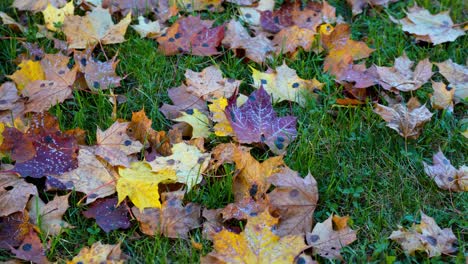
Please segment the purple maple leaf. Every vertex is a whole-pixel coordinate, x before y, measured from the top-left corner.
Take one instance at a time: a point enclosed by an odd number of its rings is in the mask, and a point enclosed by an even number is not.
[[[261,87],[250,95],[247,102],[240,107],[237,107],[236,100],[237,94],[235,94],[229,99],[229,103],[225,110],[225,113],[236,135],[237,139],[240,143],[264,143],[269,146],[273,153],[280,155],[284,154],[289,143],[294,140],[297,134],[296,125],[296,117],[292,116],[278,117],[273,108],[269,94]]]
[[[129,213],[129,209],[126,203],[123,203],[117,206],[118,198],[107,198],[103,199],[99,199],[92,204],[87,211],[82,212],[86,218],[94,218],[99,226],[107,233],[113,230],[120,229],[118,228],[126,229],[130,227],[130,223],[128,213]]]

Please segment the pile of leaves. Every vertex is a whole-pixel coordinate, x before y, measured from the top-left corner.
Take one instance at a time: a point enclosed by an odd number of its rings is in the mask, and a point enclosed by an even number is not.
[[[298,137],[296,116],[277,114],[272,103],[287,101],[301,106],[323,94],[323,84],[316,80],[303,79],[285,63],[275,69],[264,71],[252,68],[253,93],[243,95],[238,87],[244,80],[225,78],[219,68],[211,65],[199,72],[186,69],[184,83],[167,91],[172,104],[163,104],[159,110],[175,124],[167,131],[155,131],[144,110],[134,112],[131,121],[117,119],[109,128],[96,130],[96,142],[87,142],[84,129],[61,130],[56,118],[46,112],[53,106],[72,99],[74,90],[97,92],[110,88],[115,117],[119,97],[112,92],[126,76],[118,76],[115,71],[119,61],[104,54],[102,45],[121,43],[133,17],[139,22],[131,26],[143,37],[156,39],[158,51],[166,55],[189,54],[200,56],[216,56],[225,50],[231,50],[241,59],[262,64],[275,56],[284,55],[294,59],[299,51],[326,53],[323,69],[335,78],[336,83],[344,87],[344,93],[336,105],[357,105],[375,101],[375,112],[405,139],[416,139],[434,114],[414,96],[405,103],[403,93],[411,94],[429,81],[433,73],[433,64],[427,58],[416,63],[402,53],[391,67],[367,66],[364,60],[376,49],[351,37],[350,28],[328,3],[288,1],[276,7],[273,0],[180,1],[81,1],[77,4],[63,1],[33,1],[17,0],[12,4],[20,13],[42,13],[45,25],[37,25],[37,36],[54,40],[57,53],[48,54],[34,44],[24,43],[28,52],[18,56],[18,68],[0,88],[0,154],[6,162],[0,166],[0,247],[9,250],[16,258],[37,263],[48,263],[45,255],[51,237],[59,235],[65,228],[74,228],[61,218],[69,206],[70,191],[84,195],[78,203],[88,205],[83,215],[94,220],[106,232],[138,225],[143,235],[188,239],[192,229],[201,228],[205,238],[213,242],[213,251],[201,259],[202,263],[314,263],[318,258],[341,259],[340,250],[356,240],[356,232],[348,224],[350,216],[331,215],[322,223],[313,223],[313,214],[319,198],[317,183],[311,174],[304,177],[287,166],[283,160],[290,144]],[[432,218],[422,213],[421,224],[408,228],[401,227],[389,236],[408,252],[425,251],[430,257],[457,252],[457,239],[449,228],[441,230]],[[454,25],[447,12],[433,15],[418,6],[408,9],[407,18],[392,20],[417,39],[435,45],[454,40],[466,32],[458,25]],[[430,101],[433,110],[453,111],[454,105],[467,99],[468,68],[448,60],[434,64],[449,83],[431,81],[434,92]],[[226,177],[226,165],[234,168],[232,187],[235,201],[222,208],[212,209],[184,200],[185,194],[206,183],[207,177]],[[467,166],[455,169],[440,151],[434,157],[434,165],[424,164],[426,172],[442,190],[468,191]],[[106,245],[99,242],[83,249],[70,263],[122,262],[128,257],[120,251],[120,245]],[[227,5],[237,6],[241,15],[222,24],[192,14],[199,12],[222,12]],[[377,7],[394,1],[350,1],[354,15],[360,14],[368,2]],[[29,28],[1,12],[0,18],[14,30],[29,33]],[[270,157],[260,161],[251,154],[251,148]],[[211,144],[209,138],[222,138],[225,143]],[[52,200],[45,199],[52,194],[57,194]],[[239,229],[238,223],[245,223],[245,228]]]

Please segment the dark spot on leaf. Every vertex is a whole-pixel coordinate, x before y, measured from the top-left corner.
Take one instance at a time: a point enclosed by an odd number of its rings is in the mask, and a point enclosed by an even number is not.
[[[197,161],[198,164],[202,164],[205,160],[205,158],[204,157],[200,157]]]
[[[22,248],[24,251],[30,251],[32,249],[32,245],[29,243],[27,243],[23,245]]]
[[[450,182],[454,181],[454,178],[452,177],[448,177],[448,179]]]
[[[312,235],[309,237],[311,242],[315,242],[319,240],[321,238],[317,235]]]
[[[185,112],[190,115],[192,115],[194,112],[194,110],[192,109],[187,109]]]
[[[160,36],[165,37],[167,36],[167,33],[164,33]]]
[[[203,42],[202,47],[206,47],[205,48],[210,46],[206,43],[204,43]]]
[[[312,20],[311,17],[308,17],[306,21],[309,22],[313,21]]]
[[[183,52],[184,50],[180,47],[177,48],[178,52]]]
[[[80,62],[82,66],[86,66],[87,64],[87,60],[84,58],[83,57],[80,61]]]
[[[314,87],[313,92],[317,94],[321,92],[321,90],[317,88],[315,88]]]
[[[93,199],[97,197],[98,195],[94,193],[92,193],[87,196],[92,199]]]
[[[185,209],[186,213],[190,214],[191,213],[193,208],[191,203],[190,205],[188,205]]]
[[[332,250],[336,250],[336,248],[335,247],[331,247]]]
[[[125,146],[129,146],[133,143],[129,140],[125,140],[124,143]]]
[[[258,190],[258,185],[254,184],[253,184],[251,188],[249,189],[249,193],[251,197],[253,197],[257,194]]]
[[[58,73],[61,75],[65,73],[65,71],[64,70],[60,70]]]
[[[235,79],[230,78],[226,80],[228,81],[226,82],[233,83],[235,82]]]
[[[284,138],[280,137],[278,137],[276,138],[274,143],[277,148],[279,149],[283,149],[284,147]]]
[[[192,6],[189,2],[186,6],[187,8],[191,8]]]
[[[175,39],[179,39],[181,37],[181,33],[178,32],[174,35]]]
[[[304,258],[300,257],[296,260],[296,264],[306,264],[306,260],[305,262]]]
[[[171,37],[171,39],[170,37],[168,41],[170,42],[174,42],[175,40],[175,39]]]
[[[253,217],[253,216],[257,216],[259,214],[256,212],[251,212],[249,215]]]
[[[45,83],[41,83],[40,86],[41,88],[45,87]]]
[[[293,198],[297,197],[299,195],[299,191],[296,189],[294,189],[289,192],[289,196]]]
[[[251,94],[251,95],[248,96],[248,100],[251,101],[255,101],[256,100],[255,96]]]
[[[261,79],[261,84],[265,85],[266,83],[267,85],[267,80],[263,79]]]
[[[446,90],[449,91],[453,90],[452,89],[452,87],[448,86],[446,86]]]
[[[48,85],[51,86],[55,83],[52,82],[49,82]]]
[[[298,88],[299,87],[299,83],[296,82],[292,84],[292,88]]]
[[[78,261],[77,264],[85,264],[81,261]]]
[[[99,82],[95,81],[93,83],[93,87],[96,89],[100,88],[100,86]]]
[[[233,110],[230,110],[231,121],[234,123],[236,122],[236,118],[235,114]]]
[[[44,137],[44,141],[49,144],[53,142],[53,138],[49,135],[48,135]]]
[[[15,188],[12,186],[8,186],[3,188],[7,191],[13,190],[11,189]]]
[[[175,164],[175,160],[174,159],[170,159],[165,162],[169,165],[171,165]]]
[[[249,13],[246,13],[245,16],[246,18],[250,18],[253,16]]]
[[[260,138],[261,140],[261,142],[265,142],[266,139],[264,135],[262,134]]]
[[[279,24],[280,23],[278,15],[277,17],[276,15],[273,19],[274,23]]]
[[[430,244],[433,246],[436,246],[437,244],[437,239],[431,236],[425,236],[425,240]]]

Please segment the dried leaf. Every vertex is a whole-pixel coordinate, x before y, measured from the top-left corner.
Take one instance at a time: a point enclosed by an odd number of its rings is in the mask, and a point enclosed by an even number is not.
[[[126,203],[124,203],[117,205],[118,201],[116,197],[110,198],[100,199],[94,202],[83,214],[86,218],[94,218],[99,226],[107,233],[113,230],[122,229],[126,229],[130,227],[129,215],[128,214],[130,210]]]
[[[57,196],[51,201],[46,204],[37,196],[32,197],[28,204],[28,208],[32,223],[39,226],[42,231],[49,235],[55,236],[59,234],[62,228],[66,228],[71,227],[70,224],[62,220],[62,216],[69,207],[68,202],[68,198],[70,194],[61,196]]]
[[[27,211],[22,212],[17,212],[4,217],[0,217],[0,248],[7,249],[11,249],[11,247],[16,247],[20,246],[22,242],[32,229],[32,226],[29,222],[29,215]]]
[[[306,28],[301,28],[297,25],[293,25],[293,26],[282,29],[275,35],[272,41],[276,47],[276,54],[283,53],[289,53],[294,54],[300,47],[305,51],[310,51],[313,43],[315,39],[316,31]]]
[[[42,11],[44,18],[46,28],[52,31],[57,31],[59,28],[56,27],[56,25],[62,25],[64,21],[67,16],[72,16],[74,13],[74,6],[73,1],[71,1],[61,8],[57,8],[52,5],[49,3],[46,8]]]
[[[125,263],[125,259],[123,257],[120,247],[120,243],[115,245],[103,244],[99,241],[95,243],[89,248],[84,246],[80,251],[78,255],[74,257],[71,261],[67,261],[67,264],[78,264],[82,263],[97,264],[105,263],[110,264],[121,264]]]
[[[439,187],[443,189],[457,192],[464,191],[468,191],[468,175],[466,165],[457,170],[444,155],[441,151],[440,151],[433,155],[433,165],[431,166],[424,162],[424,170],[427,175],[436,182]]]
[[[34,81],[41,80],[45,80],[45,75],[41,65],[41,62],[37,61],[28,60],[24,60],[17,66],[20,68],[11,75],[7,76],[14,81],[19,92],[21,92],[26,85]]]
[[[447,87],[455,89],[454,95],[457,101],[462,100],[467,100],[468,96],[468,67],[454,63],[453,63],[451,59],[440,63],[435,63],[439,69],[439,71],[450,83]]]
[[[45,249],[44,248],[42,242],[36,233],[31,230],[27,236],[24,239],[20,246],[16,249],[12,248],[11,251],[15,256],[15,257],[26,261],[31,262],[38,264],[42,264],[49,263],[46,257]]]
[[[187,69],[185,73],[186,80],[187,86],[187,91],[206,101],[212,101],[222,97],[229,97],[233,95],[235,91],[239,86],[241,82],[239,80],[223,78],[223,74],[219,68],[215,66],[210,66],[205,68],[200,72],[195,72],[191,70]]]
[[[35,185],[26,182],[20,177],[16,174],[9,172],[0,172],[0,217],[6,216],[16,212],[23,212],[29,199],[30,195],[38,195],[37,189]]]
[[[434,93],[431,98],[431,102],[432,108],[437,109],[448,109],[448,111],[452,112],[453,110],[453,101],[455,90],[455,89],[448,87],[442,82],[436,82],[432,81],[432,87],[434,91]]]
[[[182,116],[174,119],[173,120],[177,122],[184,122],[188,124],[192,127],[192,139],[197,138],[208,138],[211,133],[210,125],[211,125],[209,120],[207,116],[202,113],[197,109],[190,109],[192,110],[187,110],[183,112],[182,111]]]
[[[136,31],[137,31],[141,38],[146,38],[144,37],[151,38],[155,38],[162,34],[161,29],[161,27],[158,21],[151,21],[146,18],[142,16],[138,16],[138,25],[132,25],[131,27]]]
[[[173,102],[173,106],[165,103],[159,110],[164,114],[167,119],[173,119],[181,116],[181,112],[189,110],[197,109],[204,114],[208,114],[206,103],[205,101],[187,91],[188,87],[182,84],[181,86],[169,89],[168,92],[169,97]]]
[[[352,6],[352,10],[353,16],[362,13],[364,6],[365,8],[368,4],[369,5],[374,8],[377,6],[382,6],[387,7],[389,3],[397,2],[399,0],[347,0],[347,3]]]

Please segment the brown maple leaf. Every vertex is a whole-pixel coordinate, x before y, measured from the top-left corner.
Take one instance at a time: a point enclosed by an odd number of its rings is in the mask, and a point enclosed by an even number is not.
[[[464,191],[468,191],[468,169],[466,166],[462,166],[458,171],[444,155],[440,150],[433,157],[433,164],[432,166],[424,162],[424,171],[430,178],[434,180],[438,187],[443,189],[457,192]]]

